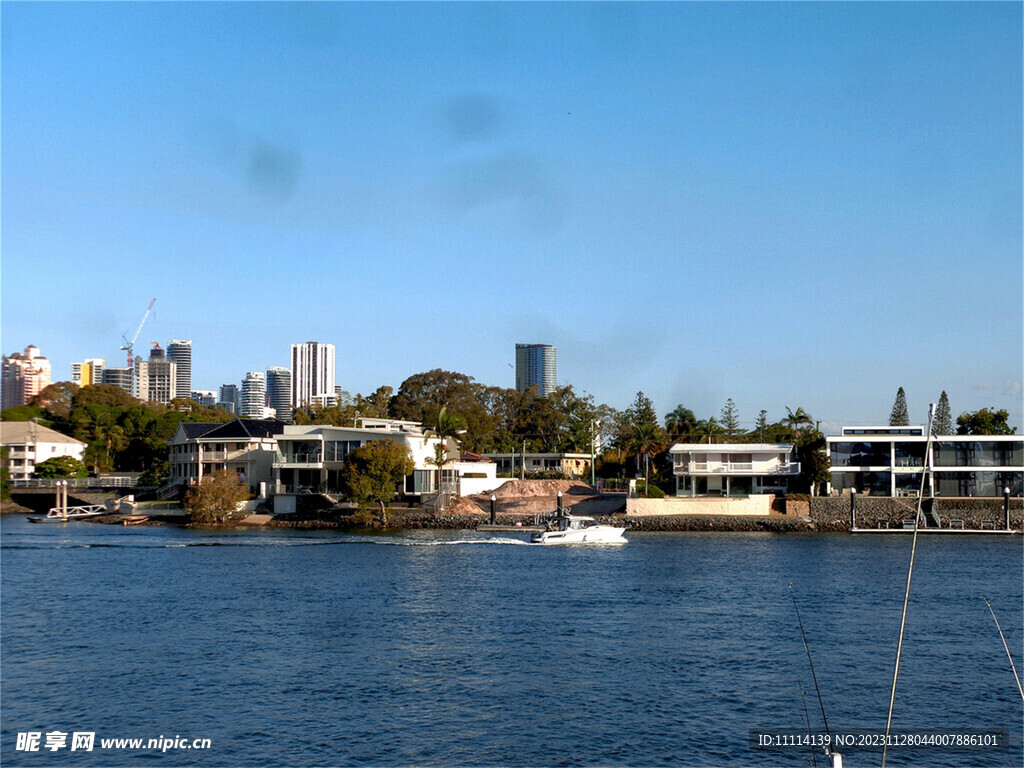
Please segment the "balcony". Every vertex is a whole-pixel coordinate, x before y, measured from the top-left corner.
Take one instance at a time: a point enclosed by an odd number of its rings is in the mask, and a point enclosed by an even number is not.
[[[300,453],[278,454],[273,464],[273,469],[288,468],[298,468],[319,469],[323,469],[323,454],[319,452],[312,452],[310,453]]]
[[[786,476],[800,474],[800,462],[781,462],[775,461],[753,462],[691,461],[689,462],[675,462],[674,467],[674,475],[702,475],[713,476],[736,475],[759,475],[763,476],[782,475]]]

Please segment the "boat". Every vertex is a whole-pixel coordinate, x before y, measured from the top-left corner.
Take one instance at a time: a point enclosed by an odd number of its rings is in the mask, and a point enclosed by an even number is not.
[[[149,517],[144,515],[129,515],[121,520],[123,526],[131,526],[144,524],[149,521]]]
[[[625,529],[599,523],[592,517],[572,515],[560,510],[547,522],[547,530],[531,535],[531,542],[538,544],[565,544],[584,543],[623,544],[627,541],[623,536]]]

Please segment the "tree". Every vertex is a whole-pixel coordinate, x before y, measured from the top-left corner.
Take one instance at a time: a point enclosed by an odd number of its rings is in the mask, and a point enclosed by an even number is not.
[[[665,416],[665,426],[668,433],[673,439],[683,439],[692,434],[698,421],[693,411],[679,404],[673,411]]]
[[[1008,424],[1009,412],[1004,409],[997,410],[993,408],[983,408],[974,412],[965,412],[957,417],[957,435],[1003,435],[1016,434],[1016,427],[1011,428]]]
[[[830,480],[830,471],[831,465],[830,458],[826,449],[826,441],[824,435],[815,429],[803,433],[797,442],[796,449],[797,458],[800,462],[800,473],[797,479],[797,483],[801,490],[815,495],[820,486]]]
[[[645,482],[649,482],[649,473],[650,459],[664,448],[666,437],[664,430],[660,427],[652,401],[641,392],[637,393],[634,403],[625,411],[623,418],[621,444],[636,457],[636,470],[640,470],[641,457],[644,457]]]
[[[759,413],[755,423],[754,434],[756,435],[757,441],[763,443],[767,441],[769,427],[766,416],[767,416],[767,411],[762,409]]]
[[[189,516],[189,523],[203,525],[235,522],[246,515],[239,508],[241,503],[252,497],[248,488],[235,472],[224,469],[204,476],[199,484],[188,491],[185,501],[185,508]]]
[[[952,435],[953,431],[951,411],[947,394],[944,389],[940,396],[935,412],[933,428],[934,433],[938,435]]]
[[[804,411],[803,407],[798,407],[795,412],[786,406],[787,414],[782,423],[788,428],[790,432],[795,438],[799,438],[803,427],[810,427],[814,422],[810,415]]]
[[[35,465],[34,474],[35,478],[87,478],[86,468],[82,461],[71,456],[58,456],[41,462]]]
[[[712,416],[710,419],[698,421],[695,425],[695,430],[699,435],[700,442],[705,442],[709,444],[713,443],[715,436],[723,435],[723,428]]]
[[[447,406],[448,412],[464,419],[466,431],[461,440],[464,449],[479,452],[492,446],[495,427],[494,418],[486,406],[488,399],[488,388],[476,382],[470,377],[460,373],[435,369],[408,377],[400,386],[398,392],[390,399],[389,410],[392,418],[428,423],[441,406]]]
[[[69,416],[74,403],[74,398],[80,387],[73,382],[63,381],[49,384],[30,400],[30,404],[44,409],[51,418],[65,419]]]
[[[348,454],[340,476],[342,488],[347,497],[357,503],[361,513],[367,513],[372,505],[379,505],[382,524],[386,526],[388,505],[394,497],[398,486],[406,476],[413,472],[415,466],[407,447],[387,439],[368,442]]]
[[[905,393],[903,388],[899,386],[889,420],[889,426],[905,426],[909,425],[909,417],[907,403]]]
[[[73,399],[75,407],[93,405],[120,408],[128,408],[139,403],[137,399],[133,397],[123,389],[113,385],[100,384],[81,387],[74,395]]]
[[[739,434],[740,427],[738,411],[732,399],[733,398],[729,398],[721,409],[721,424],[728,438],[731,438]]]
[[[465,429],[465,421],[462,417],[449,414],[446,406],[442,406],[430,421],[431,425],[424,433],[425,438],[439,438],[439,443],[435,448],[435,454],[433,463],[437,466],[437,488],[439,495],[442,490],[443,468],[448,460],[448,442],[453,441],[457,447],[459,438]]]

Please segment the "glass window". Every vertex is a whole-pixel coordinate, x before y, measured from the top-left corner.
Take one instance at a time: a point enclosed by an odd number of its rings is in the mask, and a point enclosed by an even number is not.
[[[890,466],[890,458],[891,442],[837,442],[832,444],[831,451],[831,461],[834,466]]]

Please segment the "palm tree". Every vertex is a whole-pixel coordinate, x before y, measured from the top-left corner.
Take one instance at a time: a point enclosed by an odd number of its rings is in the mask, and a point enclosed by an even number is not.
[[[693,412],[689,409],[680,404],[670,413],[665,416],[665,421],[666,429],[673,438],[683,437],[692,433],[698,420]]]
[[[782,422],[798,439],[800,435],[800,428],[804,426],[810,427],[814,422],[810,415],[804,411],[803,407],[798,407],[795,412],[786,406],[787,415]]]
[[[645,462],[645,488],[649,486],[649,458],[661,451],[664,446],[664,433],[657,424],[643,423],[633,426],[628,439],[628,448],[636,454],[638,470],[641,456],[648,458]]]
[[[714,436],[723,434],[725,429],[712,417],[705,421],[703,420],[697,422],[694,426],[694,430],[701,435],[700,440],[702,442],[712,443]]]
[[[113,466],[112,457],[112,451],[120,451],[125,447],[127,439],[124,429],[114,421],[114,417],[104,414],[97,419],[92,431],[94,439],[104,446],[107,466]]]
[[[432,425],[424,433],[425,438],[437,438],[441,441],[435,448],[435,456],[433,462],[437,467],[437,487],[439,498],[443,505],[442,484],[442,477],[443,467],[448,461],[447,443],[450,439],[458,446],[458,436],[465,431],[466,422],[461,416],[449,414],[446,406],[441,406],[437,413]]]

